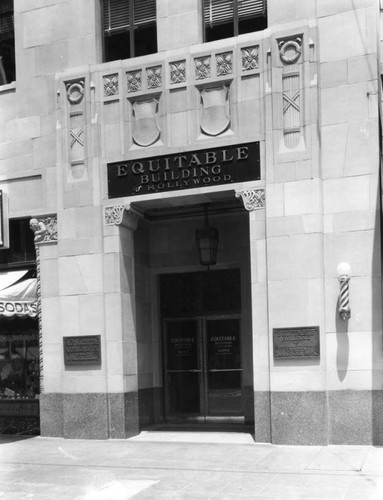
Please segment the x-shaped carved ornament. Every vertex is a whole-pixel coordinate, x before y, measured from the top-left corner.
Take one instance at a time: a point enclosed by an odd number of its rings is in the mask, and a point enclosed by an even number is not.
[[[77,141],[80,145],[84,146],[84,139],[82,138],[84,130],[81,128],[79,129],[70,131],[70,134],[72,138],[71,144],[71,148]]]
[[[294,107],[297,111],[300,111],[300,109],[299,105],[295,102],[300,95],[300,91],[297,91],[295,95],[291,98],[289,96],[284,93],[283,94],[283,100],[284,98],[287,102],[283,110],[284,113],[288,110],[290,106]]]

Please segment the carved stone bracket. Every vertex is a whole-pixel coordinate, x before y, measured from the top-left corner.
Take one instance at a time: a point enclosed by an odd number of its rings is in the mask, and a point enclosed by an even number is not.
[[[105,225],[113,225],[122,226],[134,231],[136,230],[138,225],[139,219],[143,217],[142,213],[138,210],[129,204],[125,205],[120,205],[110,206],[104,207],[104,219]]]
[[[265,208],[265,188],[258,188],[256,189],[252,189],[240,191],[236,189],[235,195],[237,198],[241,197],[246,210],[251,211],[258,209]]]
[[[34,238],[35,244],[55,243],[58,241],[57,220],[57,215],[50,215],[48,216],[32,218],[30,221],[30,227],[34,234]]]

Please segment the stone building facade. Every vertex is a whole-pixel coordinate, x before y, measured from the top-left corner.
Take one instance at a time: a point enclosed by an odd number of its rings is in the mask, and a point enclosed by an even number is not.
[[[257,441],[284,444],[383,444],[383,366],[380,225],[381,218],[379,109],[380,9],[377,0],[267,0],[141,0],[14,0],[13,4],[15,81],[5,75],[0,90],[0,184],[10,221],[34,219],[40,358],[39,412],[41,435],[71,438],[126,438],[153,424],[249,425]],[[207,244],[209,256],[201,263],[196,246],[196,235],[203,250]],[[1,272],[11,270],[7,260]]]

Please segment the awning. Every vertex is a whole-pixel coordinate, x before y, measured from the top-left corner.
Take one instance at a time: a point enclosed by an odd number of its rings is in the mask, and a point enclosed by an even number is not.
[[[0,273],[0,317],[11,318],[37,318],[37,285],[36,278],[30,277],[30,273],[25,270],[23,271],[15,271]]]

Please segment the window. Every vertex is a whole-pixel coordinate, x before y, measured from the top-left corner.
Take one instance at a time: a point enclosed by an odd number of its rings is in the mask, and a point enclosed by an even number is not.
[[[205,42],[236,36],[240,34],[263,30],[267,27],[266,8],[266,0],[204,0],[204,24]]]
[[[15,80],[15,54],[14,31],[13,0],[0,0],[0,86],[11,82]]]
[[[35,264],[36,256],[34,240],[34,234],[29,225],[30,218],[25,219],[9,219],[9,249],[0,250],[0,267],[12,267],[33,268]]]
[[[157,52],[156,8],[156,0],[103,0],[103,18],[104,40],[104,61],[110,61],[135,57]]]

